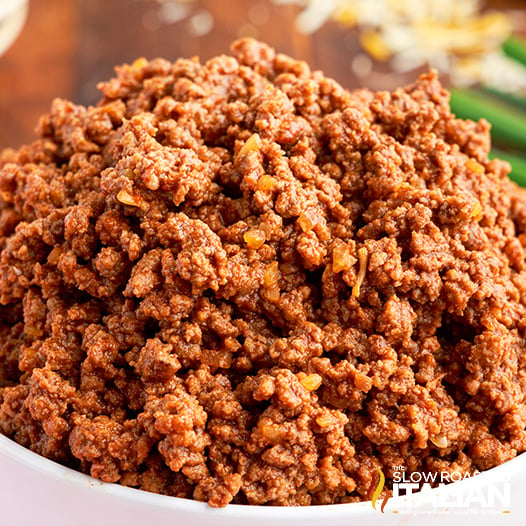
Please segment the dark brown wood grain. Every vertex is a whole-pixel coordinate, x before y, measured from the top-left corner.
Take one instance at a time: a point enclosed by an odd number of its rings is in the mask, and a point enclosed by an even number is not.
[[[328,24],[311,36],[303,35],[294,30],[294,20],[299,8],[292,6],[276,6],[268,0],[198,0],[192,4],[192,13],[197,14],[204,10],[210,12],[214,22],[211,30],[204,36],[196,36],[192,33],[189,18],[173,24],[161,17],[160,3],[152,0],[30,0],[29,16],[23,31],[15,43],[0,59],[0,147],[16,147],[35,139],[34,129],[40,115],[47,112],[54,97],[65,97],[82,104],[95,104],[98,98],[97,83],[110,77],[115,65],[131,61],[140,56],[150,58],[161,56],[171,60],[181,56],[200,56],[203,60],[228,51],[230,42],[242,36],[254,36],[266,41],[280,51],[308,61],[314,68],[319,69],[348,87],[356,87],[366,84],[368,80],[356,78],[351,69],[351,59],[358,46],[356,36],[334,24]],[[386,76],[372,86],[389,88],[402,82],[402,78]],[[522,7],[525,2],[514,0],[492,2],[499,7]]]

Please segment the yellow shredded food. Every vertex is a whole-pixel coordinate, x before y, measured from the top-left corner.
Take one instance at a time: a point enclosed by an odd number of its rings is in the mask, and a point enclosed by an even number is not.
[[[352,289],[352,296],[358,297],[360,293],[361,284],[362,285],[365,278],[367,267],[368,257],[368,253],[366,247],[361,247],[358,251],[359,266],[359,270],[356,283]]]

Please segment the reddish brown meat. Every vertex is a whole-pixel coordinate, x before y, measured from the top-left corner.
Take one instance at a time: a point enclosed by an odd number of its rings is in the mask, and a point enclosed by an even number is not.
[[[396,465],[412,470],[472,472],[493,467],[525,450],[526,328],[526,200],[506,178],[507,164],[488,160],[489,124],[459,121],[450,113],[447,95],[433,73],[394,93],[349,92],[318,72],[253,40],[234,43],[231,56],[218,56],[201,65],[198,60],[140,60],[117,69],[117,77],[100,85],[103,96],[97,108],[86,108],[58,99],[39,125],[40,140],[17,151],[5,150],[0,159],[0,431],[33,451],[107,481],[224,506],[229,502],[282,505],[343,503],[365,499],[378,467],[390,478]]]

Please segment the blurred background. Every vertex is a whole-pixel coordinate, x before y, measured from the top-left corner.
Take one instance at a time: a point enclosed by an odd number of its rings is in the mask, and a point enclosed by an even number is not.
[[[228,51],[230,42],[239,37],[250,36],[264,40],[280,51],[305,60],[349,88],[391,89],[414,79],[420,71],[436,66],[447,85],[459,88],[460,106],[465,109],[467,92],[468,108],[482,95],[483,112],[512,104],[509,97],[526,97],[526,46],[519,39],[526,29],[526,2],[515,0],[480,1],[470,0],[84,0],[0,0],[0,148],[17,147],[35,139],[34,129],[40,115],[47,112],[54,97],[64,97],[85,105],[96,104],[98,99],[97,82],[112,77],[114,66],[142,56],[149,58],[160,56],[170,60],[197,55],[204,59]],[[514,137],[500,142],[504,150],[519,157],[526,145],[513,143]],[[526,128],[526,120],[516,108],[513,112]],[[513,122],[504,122],[503,127],[514,126]],[[497,120],[503,117],[499,109]]]

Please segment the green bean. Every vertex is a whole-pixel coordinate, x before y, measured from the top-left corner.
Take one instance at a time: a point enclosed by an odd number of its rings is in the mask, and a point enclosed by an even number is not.
[[[519,110],[514,110],[507,105],[469,89],[451,89],[451,110],[457,117],[477,121],[482,117],[489,121],[492,127],[491,134],[494,142],[507,147],[513,148],[526,149],[526,114]]]
[[[526,156],[525,156],[519,152],[512,152],[500,150],[493,147],[490,154],[490,158],[497,158],[509,162],[512,168],[509,177],[514,181],[521,186],[526,187]]]
[[[526,65],[526,41],[516,36],[510,36],[502,45],[503,51],[510,57],[521,63]]]
[[[502,103],[506,103],[508,105],[512,108],[519,109],[526,112],[526,97],[519,95],[515,93],[505,92],[500,90],[493,87],[486,86],[482,86],[480,89],[481,92]]]

